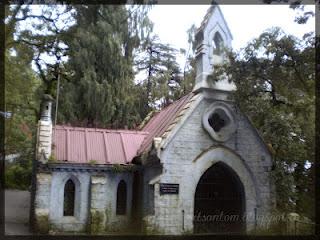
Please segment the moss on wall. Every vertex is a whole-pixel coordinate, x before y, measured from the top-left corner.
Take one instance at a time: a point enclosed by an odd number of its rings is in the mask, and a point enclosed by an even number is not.
[[[148,235],[163,235],[164,233],[158,230],[159,229],[151,228],[145,228],[143,234]]]
[[[100,234],[104,233],[105,227],[105,213],[102,211],[95,210],[91,209],[90,211],[91,217],[91,231],[90,231],[92,235]]]
[[[147,235],[163,235],[164,233],[158,229],[152,224],[151,225],[148,221],[144,220],[143,219],[142,228],[142,234]]]
[[[106,208],[105,211],[106,220],[105,229],[106,232],[111,232],[112,230],[109,225],[108,222],[111,218],[112,214],[111,216],[111,206],[110,206]]]
[[[36,214],[36,218],[35,231],[38,233],[43,234],[47,234],[49,231],[49,218],[48,214]]]

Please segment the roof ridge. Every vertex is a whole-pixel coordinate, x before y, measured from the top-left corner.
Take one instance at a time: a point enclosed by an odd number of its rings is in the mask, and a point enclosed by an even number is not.
[[[192,92],[190,92],[182,96],[178,99],[174,101],[168,105],[164,107],[164,108],[159,111],[160,112],[164,110],[168,107],[173,106],[171,105],[176,104],[185,98],[190,95],[194,95],[194,93]]]
[[[132,134],[136,133],[145,134],[149,134],[149,132],[145,131],[138,130],[120,129],[112,129],[100,128],[82,127],[72,126],[60,125],[57,125],[53,126],[53,129],[67,129],[71,130],[72,129],[80,131],[84,131],[101,132],[120,133],[125,133]]]
[[[173,111],[175,114],[169,122],[169,123],[168,127],[170,125],[177,115],[179,111],[180,112],[181,111],[180,106],[181,108],[181,103],[184,103],[179,99],[181,101],[177,101],[176,105],[173,107]],[[158,132],[160,131],[160,133],[163,128],[164,127],[162,127],[161,127]],[[189,95],[190,94],[186,95],[183,97],[189,96]],[[169,113],[167,111],[166,117]],[[163,123],[162,126],[164,125]]]
[[[176,117],[183,108],[189,101],[191,99],[197,94],[190,92],[172,103],[164,108],[150,119],[148,123],[145,125],[144,129],[148,129],[146,130],[150,133],[149,134],[143,141],[139,150],[138,149],[138,154],[140,154],[144,152],[152,143],[154,137],[158,136],[162,136],[162,135],[170,125],[171,123]]]
[[[192,92],[188,93],[182,96],[178,99],[166,106],[160,110],[154,113],[152,117],[149,120],[144,126],[143,129],[152,121],[156,118],[155,117],[166,110],[168,109],[166,108],[172,107],[172,106],[177,104],[183,100],[185,98],[190,95],[195,95],[193,94],[195,93]]]

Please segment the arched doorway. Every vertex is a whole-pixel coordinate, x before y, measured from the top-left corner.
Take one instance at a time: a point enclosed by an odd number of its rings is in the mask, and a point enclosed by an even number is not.
[[[195,194],[194,213],[194,233],[240,233],[245,231],[245,222],[243,219],[243,215],[245,211],[245,200],[244,187],[236,173],[232,169],[222,162],[218,162],[209,168],[201,177],[197,185]]]

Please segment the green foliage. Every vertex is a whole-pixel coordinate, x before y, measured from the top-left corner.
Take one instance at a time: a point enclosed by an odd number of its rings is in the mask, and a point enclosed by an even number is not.
[[[176,58],[178,53],[179,52],[168,44],[164,44],[159,41],[159,38],[156,34],[145,41],[140,50],[145,54],[140,54],[139,58],[137,58],[135,63],[138,71],[146,73],[146,79],[143,80],[142,87],[145,88],[145,94],[143,95],[146,105],[146,112],[148,112],[152,109],[158,109],[168,105],[175,100],[181,97],[182,93],[182,79]]]
[[[140,91],[134,83],[134,74],[132,69],[133,63],[133,50],[138,47],[142,37],[149,30],[145,20],[141,22],[142,26],[136,21],[146,18],[146,13],[142,11],[140,16],[130,14],[124,5],[77,5],[75,9],[74,17],[77,23],[67,31],[65,35],[66,43],[69,48],[68,52],[69,60],[66,67],[68,78],[63,78],[62,83],[60,104],[59,111],[59,121],[66,123],[72,123],[78,125],[113,128],[134,127],[141,119],[140,113],[138,108],[141,104],[140,95]],[[132,28],[132,24],[140,27]],[[137,28],[142,31],[136,32]]]
[[[37,91],[41,83],[37,76],[31,67],[33,52],[32,48],[18,41],[21,40],[18,34],[17,25],[21,18],[18,14],[29,14],[29,8],[16,5],[15,7],[11,7],[7,6],[6,11],[6,16],[7,20],[5,26],[6,33],[5,44],[6,48],[5,53],[5,100],[6,98],[5,107],[7,112],[11,112],[11,117],[5,120],[5,147],[6,155],[15,154],[20,154],[19,159],[13,163],[6,164],[5,172],[6,186],[8,188],[26,189],[30,186],[31,178],[31,165],[34,155],[34,151],[35,135],[37,126],[36,124],[38,116],[38,107],[39,101]]]
[[[49,218],[48,214],[38,214],[40,215],[36,216],[36,227],[35,231],[41,234],[48,234],[50,225],[49,222]]]
[[[35,67],[37,68],[38,76],[41,80],[41,85],[37,91],[42,92],[55,96],[58,68],[58,63],[66,50],[63,45],[63,39],[61,35],[63,31],[60,27],[66,28],[71,25],[69,21],[73,19],[70,16],[66,18],[66,16],[71,9],[70,6],[64,7],[60,5],[40,6],[37,12],[34,11],[34,8],[29,5],[7,5],[6,10],[6,18],[7,22],[5,26],[6,32],[5,44],[6,48],[11,50],[13,47],[19,56],[22,51],[29,59],[28,68],[32,67],[29,64],[33,61]],[[52,65],[52,60],[57,62]]]
[[[304,2],[301,0],[296,1],[280,0],[263,0],[263,2],[268,4],[272,4],[272,2],[281,3],[281,2],[286,4],[289,3],[290,8],[294,9],[296,12],[295,22],[296,22],[299,24],[304,24],[312,18],[315,17],[315,12],[313,11],[306,11],[304,7],[305,7]]]
[[[6,49],[5,55],[6,103],[6,111],[11,112],[13,117],[6,119],[5,132],[5,142],[6,154],[21,154],[25,164],[33,160],[37,123],[39,112],[40,98],[44,92],[56,97],[56,92],[58,75],[60,75],[61,83],[60,118],[62,123],[70,123],[89,126],[95,126],[117,128],[126,126],[133,127],[144,118],[144,104],[142,97],[144,89],[134,84],[134,76],[132,68],[134,51],[144,39],[148,37],[151,25],[146,16],[149,6],[103,6],[99,5],[81,6],[61,6],[57,5],[39,6],[40,13],[33,11],[33,7],[26,5],[6,5],[5,43]],[[19,183],[20,179],[15,177],[16,173],[21,171],[21,163],[17,162],[15,167],[8,169],[8,186],[23,186],[28,183]],[[67,55],[70,59],[66,64],[61,58]],[[37,68],[36,73],[31,67],[31,63]],[[31,173],[31,168],[24,168]],[[50,158],[51,162],[55,162],[54,158]]]
[[[133,170],[134,166],[129,166],[118,164],[113,164],[112,167],[112,171],[117,173],[131,171]]]
[[[57,161],[56,157],[53,153],[49,156],[48,161],[48,163],[56,163]]]
[[[31,184],[31,177],[32,169],[31,162],[30,159],[27,163],[21,162],[9,164],[6,164],[5,169],[5,188],[12,189],[28,190]]]
[[[191,92],[194,86],[196,77],[196,69],[195,52],[195,48],[196,48],[194,36],[195,36],[197,29],[195,25],[193,24],[187,31],[188,37],[188,41],[189,45],[188,50],[185,55],[186,59],[186,60],[183,71],[183,85],[182,83],[183,89],[183,94],[187,94],[187,93]]]
[[[92,210],[90,211],[91,215],[91,234],[94,235],[100,234],[104,232],[105,218],[104,213],[105,212],[96,210]]]
[[[315,101],[314,86],[315,82],[314,63],[314,34],[310,33],[305,35],[301,40],[289,35],[285,35],[278,27],[263,33],[256,39],[251,42],[238,53],[230,53],[229,63],[215,68],[214,81],[218,80],[218,76],[225,73],[236,83],[237,90],[233,97],[240,107],[251,119],[256,127],[261,131],[266,142],[271,144],[275,152],[273,177],[276,184],[277,196],[277,206],[284,211],[293,211],[314,218],[313,208],[314,204],[314,182],[313,171],[314,167]],[[311,164],[307,169],[306,164]]]
[[[93,165],[98,163],[97,160],[91,160],[93,159],[89,160],[89,162],[88,163]]]

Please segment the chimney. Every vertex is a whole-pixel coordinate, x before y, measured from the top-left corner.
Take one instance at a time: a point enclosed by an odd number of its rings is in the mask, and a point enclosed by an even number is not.
[[[51,154],[52,136],[52,122],[51,118],[52,106],[53,99],[50,95],[46,94],[44,94],[42,100],[40,108],[41,112],[39,121],[38,122],[37,143],[37,160],[43,162],[41,163],[46,163]]]

